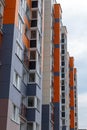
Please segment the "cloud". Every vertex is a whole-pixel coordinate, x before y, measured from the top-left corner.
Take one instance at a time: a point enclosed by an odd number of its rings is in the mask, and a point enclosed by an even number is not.
[[[87,124],[86,126],[87,122],[87,119],[86,121],[87,117],[87,93],[82,93],[84,94],[79,94],[78,97],[78,105],[79,103],[78,108],[80,109],[78,109],[80,114],[79,114],[78,118],[79,116],[79,128],[87,128]]]

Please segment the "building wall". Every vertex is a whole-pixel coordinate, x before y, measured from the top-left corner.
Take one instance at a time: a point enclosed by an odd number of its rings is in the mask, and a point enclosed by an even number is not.
[[[11,2],[8,0],[5,1],[5,8],[3,16],[3,34],[2,45],[0,49],[0,58],[2,65],[0,71],[0,100],[0,104],[2,108],[0,112],[0,118],[1,122],[0,127],[4,130],[17,129],[19,130],[28,129],[32,126],[33,130],[39,129],[41,130],[41,111],[42,97],[41,99],[42,94],[41,75],[41,67],[40,69],[41,63],[41,56],[42,34],[41,36],[42,31],[41,26],[42,28],[42,16],[41,18],[42,12],[42,2],[41,0],[37,1],[29,0],[25,1],[14,0]],[[36,56],[35,62],[36,60],[36,66],[35,70],[31,70],[31,57],[33,57],[30,52],[35,50]],[[36,48],[31,48],[33,43],[31,42],[32,38],[31,38],[33,34],[31,34],[32,30],[36,30],[37,31],[36,38],[36,42],[35,44]],[[36,9],[37,13],[37,18],[36,18],[38,22],[35,28],[32,25],[33,16],[32,12],[33,10],[35,11]],[[31,72],[35,72],[35,80],[32,84],[30,81],[30,74]],[[34,106],[30,106],[30,102],[29,98],[33,98],[34,100]],[[2,111],[3,107],[4,109],[3,114]],[[37,8],[39,9],[37,12]],[[39,78],[38,80],[38,76],[39,74]],[[31,103],[33,104],[33,100]],[[32,116],[33,114],[33,118],[31,118]]]
[[[65,26],[62,26],[61,29],[61,119],[60,117],[61,121],[61,129],[64,130],[69,130],[69,113],[70,115],[69,110],[69,60],[68,56],[69,57],[67,53],[67,30]]]
[[[43,41],[44,39],[43,50],[43,80],[42,84],[43,82],[42,87],[43,85],[42,94],[42,130],[46,129],[49,130],[47,129],[52,130],[53,128],[53,120],[51,116],[53,113],[53,106],[51,105],[53,96],[53,88],[52,84],[53,72],[52,73],[53,58],[52,49],[53,51],[52,34],[53,33],[52,22],[53,18],[52,17],[53,11],[52,13],[53,5],[54,1],[52,0],[44,0],[44,34]]]
[[[61,22],[61,16],[62,18],[61,13],[62,13],[60,4],[54,4],[54,14],[53,12],[54,16],[54,27],[53,25],[54,31],[54,35],[53,39],[54,45],[54,57],[53,55],[54,59],[54,70],[53,68],[54,76],[54,81],[53,85],[54,89],[54,95],[53,99],[54,109],[54,130],[60,129],[60,38],[61,32],[60,34]]]
[[[70,130],[75,129],[75,102],[74,93],[75,95],[74,90],[74,58],[72,57],[71,56],[69,61],[70,71],[70,82],[69,80],[70,88]]]

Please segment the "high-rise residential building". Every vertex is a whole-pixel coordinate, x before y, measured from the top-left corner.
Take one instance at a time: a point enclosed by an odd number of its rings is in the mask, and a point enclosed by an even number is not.
[[[54,126],[54,121],[53,117],[54,111],[54,107],[52,102],[53,96],[53,63],[54,65],[53,60],[53,15],[54,3],[57,1],[53,0],[44,0],[44,20],[43,27],[44,25],[44,30],[43,43],[44,41],[43,48],[43,74],[42,87],[43,85],[42,90],[42,130],[53,130]]]
[[[78,121],[77,88],[77,71],[74,65],[74,58],[69,56],[69,54],[67,51],[67,31],[66,26],[63,26],[62,19],[62,12],[61,5],[57,4],[56,0],[11,0],[13,1],[7,0],[0,0],[0,129],[3,130],[63,130],[78,130]]]
[[[78,112],[77,97],[77,71],[75,67],[74,66],[74,57],[70,57],[69,60],[69,77],[70,75],[69,79],[70,91],[70,130],[75,129],[73,130],[78,130]]]
[[[42,13],[43,5],[42,0],[11,0],[13,1],[5,0],[0,0],[0,37],[2,34],[2,41],[0,41],[1,46],[0,47],[0,63],[1,61],[0,70],[0,129],[5,130],[36,130],[41,130],[41,114],[42,96],[41,65],[41,61],[42,39]],[[4,10],[3,12],[3,6],[5,3]]]
[[[61,29],[61,117],[60,115],[61,119],[61,129],[64,130],[62,129],[67,130],[69,130],[69,66],[68,68],[69,64],[69,62],[68,58],[69,60],[68,56],[69,58],[67,51],[67,30],[65,26],[62,26]]]

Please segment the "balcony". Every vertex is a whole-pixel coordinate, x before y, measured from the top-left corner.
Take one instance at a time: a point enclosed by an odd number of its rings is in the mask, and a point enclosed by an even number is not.
[[[24,64],[28,69],[29,65],[29,51],[25,46],[23,57],[24,58],[23,61]]]
[[[22,103],[21,105],[20,114],[23,118],[26,118],[26,106]]]

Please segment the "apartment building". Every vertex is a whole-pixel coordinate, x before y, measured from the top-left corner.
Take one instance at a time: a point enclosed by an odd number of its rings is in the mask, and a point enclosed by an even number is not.
[[[0,50],[0,60],[1,64],[0,69],[0,129],[5,130],[31,130],[41,130],[41,114],[42,96],[41,65],[41,61],[42,39],[42,11],[43,1],[41,0],[13,0],[11,1],[7,0],[3,1],[1,0],[0,2],[0,39],[2,35],[2,39],[0,42],[1,45]],[[3,6],[5,3],[4,10],[3,12]],[[3,16],[2,18],[1,16],[2,14]]]
[[[13,1],[7,0],[0,0],[0,129],[5,130],[65,130],[78,130],[78,121],[77,88],[77,71],[74,65],[74,58],[69,56],[69,54],[67,51],[67,30],[65,26],[63,26],[62,19],[62,12],[61,5],[57,4],[56,0],[11,0]]]
[[[75,89],[74,87],[75,94],[74,98],[75,96],[75,130],[78,130],[78,98],[77,94],[78,96],[77,87],[77,70],[78,69],[74,68],[74,85]]]
[[[62,26],[61,29],[61,116],[60,114],[61,120],[61,129],[64,130],[69,130],[69,113],[70,115],[69,110],[70,112],[69,107],[69,66],[68,68],[69,64],[69,55],[67,51],[67,30],[65,26]]]
[[[60,76],[61,70],[60,66],[61,68],[61,62],[60,64],[61,56],[61,50],[60,45],[61,47],[60,43],[61,39],[61,34],[62,18],[62,10],[60,4],[54,4],[54,14],[53,12],[54,16],[54,27],[53,25],[54,31],[53,41],[54,45],[54,56],[53,54],[54,62],[53,72],[54,74],[54,80],[53,84],[54,92],[53,100],[54,108],[54,130],[60,129],[60,93],[61,95],[60,87],[61,83],[60,82],[61,78]]]
[[[43,76],[42,87],[43,85],[42,92],[42,130],[53,130],[54,128],[54,121],[53,117],[54,111],[54,107],[52,102],[53,96],[53,63],[54,65],[53,60],[53,35],[52,37],[53,33],[53,15],[54,3],[57,1],[53,0],[44,0],[44,35],[43,39],[44,43],[43,46]]]

